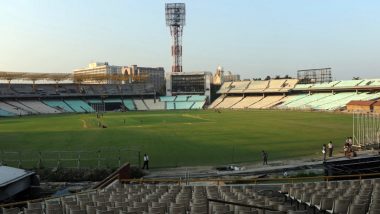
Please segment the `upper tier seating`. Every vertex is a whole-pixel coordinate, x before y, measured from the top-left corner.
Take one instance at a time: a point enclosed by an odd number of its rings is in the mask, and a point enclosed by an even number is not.
[[[61,100],[44,100],[43,102],[49,106],[63,112],[74,112],[74,110],[63,101]]]
[[[275,95],[273,96],[267,96],[262,99],[259,101],[248,107],[249,108],[257,109],[266,108],[270,108],[277,105],[278,104],[283,101],[284,97],[285,96],[281,96]]]
[[[125,95],[131,95],[135,93],[133,92],[131,84],[122,84],[121,87],[121,93]]]
[[[238,102],[244,98],[242,97],[233,97],[227,96],[220,104],[215,107],[218,108],[229,108],[236,104]]]
[[[264,90],[267,92],[276,92],[280,91],[284,88],[286,80],[284,79],[280,79],[276,80],[277,79],[273,80],[270,80],[269,83],[268,88]]]
[[[365,80],[343,80],[345,81],[340,81],[339,83],[334,86],[335,87],[353,87],[357,86]]]
[[[232,82],[224,82],[221,86],[217,93],[227,93],[230,89],[230,85],[231,87]]]
[[[312,87],[314,85],[312,84],[297,84],[295,87],[295,89],[307,89]]]
[[[297,79],[287,79],[280,90],[281,91],[288,91],[294,88],[295,88],[295,87],[297,84],[299,80]]]
[[[334,81],[327,83],[328,82],[324,83],[315,84],[311,87],[314,88],[331,88],[335,86],[336,85],[342,81]]]
[[[165,102],[162,102],[158,99],[154,100],[156,99],[144,99],[145,104],[146,104],[150,111],[151,110],[164,110],[165,108]]]
[[[232,106],[233,109],[242,109],[247,108],[253,104],[261,100],[262,98],[263,100],[263,96],[247,96],[239,102]]]
[[[20,94],[34,94],[35,92],[35,91],[32,86],[31,84],[12,84],[11,86],[14,91]]]
[[[176,102],[181,101],[187,101],[187,100],[189,96],[185,95],[177,95],[175,99]]]
[[[95,110],[85,102],[81,100],[70,99],[66,99],[64,102],[70,106],[74,111],[80,113],[91,112],[95,112]]]
[[[134,102],[137,110],[148,110],[148,109],[143,100],[141,99],[133,99]]]
[[[103,100],[105,101],[103,102],[108,103],[122,103],[122,102],[121,98],[108,98]]]
[[[16,92],[11,89],[8,84],[0,84],[0,96],[12,96],[16,94]]]
[[[252,81],[251,84],[250,83],[248,87],[245,91],[245,93],[248,93],[261,92],[268,88],[269,84],[269,81]]]
[[[123,102],[125,106],[128,110],[132,111],[136,110],[136,107],[133,101],[134,100],[128,99],[124,99]]]
[[[160,101],[165,102],[169,101],[173,101],[177,98],[174,96],[161,96],[160,99]]]
[[[43,103],[43,102],[31,100],[23,100],[18,102],[22,103],[24,105],[29,107],[40,113],[45,114],[61,113],[62,112],[49,106]]]
[[[230,86],[231,90],[230,88],[229,93],[243,93],[244,91],[248,86],[251,82],[249,81],[235,81],[237,82],[232,82],[232,84]]]
[[[57,85],[46,84],[36,85],[36,93],[43,95],[59,95],[60,92],[58,91],[62,91],[67,92],[66,88],[60,85],[59,84],[58,90],[56,86]]]
[[[191,95],[188,99],[188,101],[205,101],[207,97],[204,95]]]
[[[144,84],[138,83],[134,83],[136,84],[132,84],[132,90],[134,94],[142,94],[146,93]]]

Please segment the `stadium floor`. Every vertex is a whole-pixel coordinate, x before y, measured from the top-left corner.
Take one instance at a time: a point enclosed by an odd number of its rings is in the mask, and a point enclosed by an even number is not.
[[[173,111],[106,113],[99,120],[95,114],[74,114],[18,117],[12,118],[0,118],[0,153],[2,159],[7,159],[9,165],[14,165],[21,160],[21,165],[28,168],[37,161],[37,152],[41,151],[45,159],[45,166],[49,160],[54,167],[59,152],[68,155],[66,162],[60,162],[64,166],[71,167],[75,166],[78,153],[82,161],[81,166],[97,166],[96,151],[108,151],[102,153],[102,161],[108,158],[113,160],[101,166],[116,167],[119,158],[121,162],[130,161],[133,165],[138,163],[137,149],[141,156],[146,152],[150,157],[150,166],[154,168],[161,167],[215,165],[233,163],[257,163],[261,158],[261,150],[266,150],[269,154],[269,160],[277,160],[319,156],[322,145],[332,140],[337,149],[342,148],[345,138],[352,135],[352,116],[347,114],[316,112],[279,111],[267,110],[233,111],[226,110],[220,112],[205,110],[197,111]],[[108,128],[99,128],[100,122]],[[120,150],[129,150],[129,153],[121,153]],[[59,154],[60,158],[65,159],[63,154]]]

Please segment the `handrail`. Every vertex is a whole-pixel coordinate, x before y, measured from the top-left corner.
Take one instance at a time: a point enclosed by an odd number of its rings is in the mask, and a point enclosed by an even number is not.
[[[207,214],[209,213],[209,202],[213,202],[227,204],[238,206],[241,206],[246,207],[259,209],[264,210],[264,214],[266,210],[271,211],[280,211],[272,208],[267,207],[263,207],[259,206],[245,204],[233,202],[231,202],[215,199],[207,198]],[[282,212],[285,213],[287,212]]]
[[[380,176],[380,173],[370,173],[366,174],[347,175],[331,176],[318,176],[298,177],[276,178],[262,178],[240,179],[235,179],[213,178],[188,178],[188,182],[217,182],[218,184],[222,182],[243,182],[248,183],[246,182],[256,183],[268,181],[290,181],[293,183],[294,181],[298,181],[313,180],[318,179],[327,181],[335,179],[342,179],[357,178],[361,180],[362,179],[366,177],[376,176]],[[122,179],[119,181],[124,182],[149,183],[167,182],[170,183],[177,183],[181,184],[181,176],[180,178],[162,179],[152,179],[148,178],[132,179]]]

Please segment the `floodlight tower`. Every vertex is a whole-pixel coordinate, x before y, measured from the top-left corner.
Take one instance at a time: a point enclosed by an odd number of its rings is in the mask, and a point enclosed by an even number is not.
[[[182,40],[183,28],[185,24],[185,4],[183,3],[166,3],[165,9],[166,15],[166,25],[170,27],[170,29],[171,35],[173,39],[173,43],[171,49],[173,59],[172,72],[182,72]]]

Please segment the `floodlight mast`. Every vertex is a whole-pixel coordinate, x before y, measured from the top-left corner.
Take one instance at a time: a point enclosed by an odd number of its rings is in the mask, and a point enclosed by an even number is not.
[[[171,49],[173,59],[172,72],[182,72],[182,42],[183,28],[185,24],[185,4],[183,3],[166,3],[165,7],[166,17],[166,25],[170,27],[171,36],[173,41]]]

